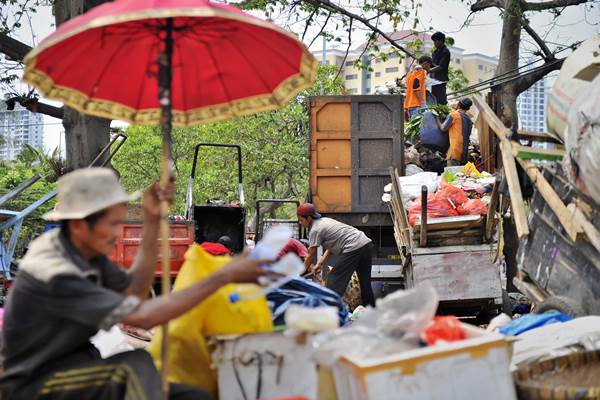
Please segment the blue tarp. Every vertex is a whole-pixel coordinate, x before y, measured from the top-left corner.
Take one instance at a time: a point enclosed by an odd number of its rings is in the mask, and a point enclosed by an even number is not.
[[[284,318],[285,311],[292,305],[298,305],[306,307],[314,308],[322,306],[333,306],[338,307],[339,313],[340,326],[347,324],[350,318],[350,314],[347,305],[338,294],[331,290],[303,278],[294,278],[291,281],[267,294],[267,300],[271,308],[273,316],[273,322],[275,326],[281,326],[285,325]]]
[[[572,317],[566,314],[558,312],[547,312],[549,313],[537,314],[527,314],[505,325],[500,328],[500,333],[509,336],[516,336],[532,329],[551,324],[565,322],[573,319]]]

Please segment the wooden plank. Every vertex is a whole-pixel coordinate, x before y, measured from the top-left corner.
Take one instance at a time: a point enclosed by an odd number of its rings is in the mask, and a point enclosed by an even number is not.
[[[431,282],[438,294],[441,302],[449,301],[499,298],[503,295],[497,267],[493,262],[494,253],[490,251],[468,252],[425,255],[414,256],[413,261],[413,278],[415,284],[426,281]]]
[[[414,256],[422,255],[435,254],[458,253],[470,252],[483,251],[496,251],[494,246],[490,246],[490,244],[480,244],[476,245],[452,246],[431,247],[415,249]]]
[[[429,218],[427,222],[427,230],[431,231],[452,229],[459,228],[476,227],[482,225],[483,219],[478,215],[467,215],[465,216],[451,217],[433,218]],[[413,230],[416,232],[420,231],[421,221],[417,220],[414,225]]]
[[[584,239],[584,232],[580,224],[575,221],[573,213],[569,211],[558,195],[536,166],[523,160],[519,160],[520,164],[526,172],[530,179],[551,209],[555,213],[561,224],[564,228],[571,240],[576,241]]]
[[[562,144],[562,143],[552,136],[547,133],[543,132],[538,132],[519,130],[518,133],[521,140],[533,141],[538,142],[547,142],[551,143]]]
[[[427,208],[428,204],[427,203],[428,191],[427,186],[423,185],[421,192],[421,220],[422,226],[420,232],[420,239],[419,243],[420,247],[426,247],[427,243],[427,224],[428,226],[427,217]]]
[[[493,112],[480,95],[474,95],[473,100],[480,112],[480,117],[481,115],[500,140],[500,147],[502,158],[503,166],[510,193],[511,207],[519,239],[524,239],[529,233],[523,199],[518,178],[515,160],[512,153],[512,146],[508,138],[511,132]]]
[[[564,158],[565,151],[560,149],[544,149],[534,148],[513,143],[512,145],[513,151],[513,156],[518,158],[527,160],[532,159],[537,160],[560,161]]]
[[[488,212],[486,217],[485,238],[487,240],[491,240],[493,233],[494,228],[496,224],[496,210],[499,198],[499,191],[500,177],[496,176],[491,195],[490,202],[488,206]]]
[[[600,252],[600,232],[594,226],[586,217],[580,209],[573,202],[566,207],[572,214],[576,223],[580,225],[587,236],[588,241],[593,245],[596,250]]]

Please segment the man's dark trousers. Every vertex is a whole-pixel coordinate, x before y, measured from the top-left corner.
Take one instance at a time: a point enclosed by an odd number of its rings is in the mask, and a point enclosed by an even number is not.
[[[364,306],[370,305],[374,306],[375,304],[373,291],[371,285],[372,255],[372,249],[373,245],[372,242],[356,250],[346,253],[340,255],[327,278],[327,287],[342,296],[346,290],[350,280],[354,271],[356,271],[358,276],[361,292],[362,302]]]

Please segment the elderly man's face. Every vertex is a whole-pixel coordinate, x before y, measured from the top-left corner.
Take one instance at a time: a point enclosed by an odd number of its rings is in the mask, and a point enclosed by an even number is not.
[[[100,255],[110,256],[114,248],[119,235],[119,226],[127,216],[127,209],[125,204],[117,204],[107,209],[106,213],[92,226],[84,220],[78,220],[71,224],[71,240],[82,246],[87,254],[95,256]]]

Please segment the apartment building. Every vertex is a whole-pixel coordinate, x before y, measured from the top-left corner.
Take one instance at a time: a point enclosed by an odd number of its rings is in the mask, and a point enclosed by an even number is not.
[[[43,115],[30,112],[16,103],[14,110],[8,110],[4,101],[0,101],[0,159],[5,160],[14,160],[20,153],[26,143],[36,148],[43,148],[43,136],[44,132],[43,125]]]
[[[367,94],[374,93],[376,87],[384,85],[404,76],[410,69],[416,61],[411,58],[398,57],[393,51],[394,47],[385,39],[380,37],[377,43],[382,52],[389,55],[386,59],[372,57],[369,53],[364,51],[365,43],[352,50],[346,56],[346,51],[338,48],[326,49],[325,64],[342,66],[342,74],[348,94]],[[476,83],[491,78],[495,72],[498,60],[478,53],[465,54],[464,49],[452,45],[449,49],[452,55],[451,66],[458,69],[462,69],[470,84]],[[404,47],[411,47],[412,51],[418,54],[431,54],[433,47],[433,43],[429,34],[407,30],[388,33],[391,38]],[[356,60],[361,57],[362,65],[369,65],[372,71],[356,67]],[[323,50],[313,52],[318,61],[323,59]],[[419,47],[414,47],[415,43],[419,43]]]
[[[517,107],[519,119],[519,126],[522,130],[538,132],[547,132],[546,117],[546,106],[549,92],[548,81],[546,77],[537,82],[531,87],[517,98]]]

